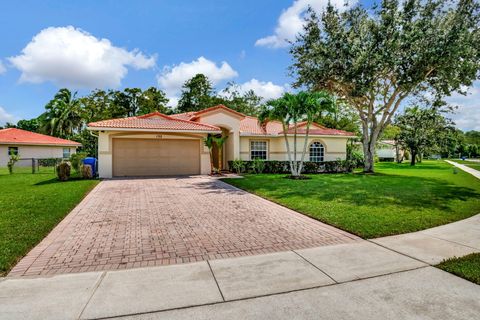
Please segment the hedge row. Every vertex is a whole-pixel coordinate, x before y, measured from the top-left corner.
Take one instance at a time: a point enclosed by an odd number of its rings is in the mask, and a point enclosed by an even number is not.
[[[240,160],[236,160],[234,161],[229,161],[228,163],[230,171],[238,173],[286,173],[290,173],[289,161],[261,160],[246,161]],[[313,162],[308,161],[304,162],[302,173],[308,174],[323,173],[338,173],[351,172],[357,165],[356,163],[346,160],[335,160],[337,161]]]

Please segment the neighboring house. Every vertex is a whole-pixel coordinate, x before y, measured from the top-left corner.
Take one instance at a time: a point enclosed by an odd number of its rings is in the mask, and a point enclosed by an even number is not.
[[[0,129],[0,167],[6,167],[11,153],[17,154],[22,159],[29,159],[17,162],[17,166],[27,166],[32,165],[31,159],[64,158],[69,158],[71,154],[76,152],[76,148],[82,145],[76,142],[36,133],[15,128]]]
[[[396,144],[394,140],[382,140],[377,143],[377,146],[376,153],[379,159],[379,161],[389,161],[391,162],[399,160],[396,158],[403,160],[404,155],[404,151],[401,147]]]
[[[227,169],[228,161],[237,159],[250,160],[257,158],[268,160],[288,160],[281,122],[269,122],[265,128],[261,127],[257,118],[247,116],[221,105],[200,111],[177,114],[168,116],[157,112],[141,116],[100,121],[88,124],[88,129],[98,136],[99,175],[103,178],[118,176],[179,175],[210,174],[210,163],[209,150],[204,145],[203,139],[209,134],[219,134],[228,135],[223,150],[223,169]],[[326,128],[318,124],[313,124],[311,128],[306,159],[308,161],[332,161],[338,159],[345,159],[347,139],[355,137],[354,134],[344,131]],[[298,159],[300,159],[305,133],[305,123],[299,123],[298,128],[299,138],[297,142]],[[293,126],[287,132],[293,151]],[[218,166],[218,157],[214,157],[214,166]]]

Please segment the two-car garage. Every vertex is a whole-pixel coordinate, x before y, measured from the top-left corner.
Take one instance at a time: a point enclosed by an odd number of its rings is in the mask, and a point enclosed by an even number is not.
[[[138,176],[157,176],[180,175],[193,175],[200,174],[200,146],[201,144],[199,139],[141,139],[119,138],[112,138],[113,147],[112,158],[113,176],[119,177]]]

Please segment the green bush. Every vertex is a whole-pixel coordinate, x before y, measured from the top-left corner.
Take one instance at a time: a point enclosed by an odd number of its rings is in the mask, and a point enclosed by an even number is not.
[[[19,161],[20,159],[21,158],[17,155],[13,153],[11,153],[9,159],[9,160],[7,164],[8,170],[10,174],[13,174],[13,170],[15,163]]]
[[[253,172],[254,173],[259,174],[264,172],[265,168],[265,160],[258,159],[254,159],[251,163],[251,169]]]
[[[70,161],[72,168],[76,171],[74,172],[79,173],[82,162],[82,160],[88,156],[89,155],[85,152],[78,152],[70,155]]]
[[[352,161],[344,160],[334,160],[336,161],[314,162],[310,162],[308,161],[304,162],[302,173],[307,174],[330,173],[350,172],[356,167],[357,163],[352,163]],[[260,173],[286,174],[290,173],[289,161],[252,160],[254,161],[243,161],[241,162],[241,172]],[[240,164],[238,161],[236,167],[233,166],[234,161],[229,161],[229,166],[230,170],[235,171]]]
[[[71,169],[70,165],[66,162],[63,162],[59,164],[56,169],[57,171],[57,176],[60,181],[67,181],[69,178],[70,177]]]
[[[93,177],[93,173],[92,166],[90,165],[82,165],[80,166],[81,170],[82,178],[87,179],[92,179]]]
[[[233,161],[229,161],[231,162],[230,167],[234,169],[231,171],[233,171],[238,174],[243,173],[245,169],[245,165],[243,160],[237,159]]]

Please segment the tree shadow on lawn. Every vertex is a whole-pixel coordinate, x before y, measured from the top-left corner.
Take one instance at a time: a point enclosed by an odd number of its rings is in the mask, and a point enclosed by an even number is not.
[[[38,186],[54,184],[59,184],[57,183],[64,184],[75,183],[75,182],[87,180],[80,177],[71,177],[69,180],[65,181],[61,181],[56,178],[54,178],[47,180],[41,181],[34,184],[34,186]],[[96,179],[92,179],[90,180],[94,180]]]
[[[356,175],[328,177],[302,181],[297,181],[300,185],[292,187],[292,181],[286,182],[276,178],[269,183],[255,183],[255,188],[247,188],[252,191],[281,200],[283,198],[300,198],[329,202],[337,201],[357,206],[364,206],[387,207],[393,205],[400,205],[404,207],[441,209],[447,211],[453,211],[449,204],[453,201],[467,201],[473,199],[480,199],[480,192],[472,188],[459,186],[442,179],[383,174],[360,177]]]

